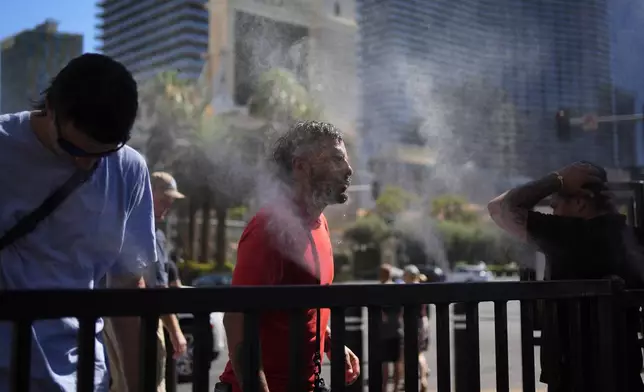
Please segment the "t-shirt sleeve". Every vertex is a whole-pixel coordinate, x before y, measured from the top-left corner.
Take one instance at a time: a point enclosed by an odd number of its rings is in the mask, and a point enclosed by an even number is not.
[[[179,279],[178,269],[176,265],[173,260],[168,260],[167,265],[167,278],[169,283],[172,283],[178,281]]]
[[[527,229],[528,239],[544,251],[549,247],[556,247],[564,244],[569,246],[574,239],[579,237],[579,231],[584,229],[584,220],[580,218],[557,216],[533,211],[529,211],[527,219]]]
[[[254,218],[249,224],[242,236],[238,246],[237,259],[232,278],[232,285],[271,285],[278,284],[281,279],[282,267],[278,253],[271,248],[265,227],[261,220]]]
[[[124,275],[148,276],[153,272],[150,267],[156,267],[157,257],[155,239],[155,229],[152,194],[149,174],[144,163],[138,178],[126,217],[123,244],[118,259],[110,272],[113,276]],[[156,280],[153,278],[146,281]]]
[[[168,280],[167,265],[168,259],[167,261],[166,251],[165,247],[166,241],[164,233],[160,230],[156,230],[155,235],[155,239],[156,259],[152,267],[154,271],[154,286],[159,287],[167,287],[169,279]]]

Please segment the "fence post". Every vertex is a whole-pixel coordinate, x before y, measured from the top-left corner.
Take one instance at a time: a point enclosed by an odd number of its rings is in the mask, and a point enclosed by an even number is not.
[[[467,392],[469,388],[468,380],[472,375],[468,374],[468,351],[468,347],[466,317],[466,307],[465,303],[455,303],[453,306],[453,326],[454,348],[454,376],[455,392]]]
[[[363,307],[348,307],[345,312],[345,336],[346,346],[358,356],[360,364],[361,373],[355,383],[345,389],[348,392],[363,392],[364,357],[363,342]]]

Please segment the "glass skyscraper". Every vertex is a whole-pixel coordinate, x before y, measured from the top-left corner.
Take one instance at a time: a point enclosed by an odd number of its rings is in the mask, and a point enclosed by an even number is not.
[[[101,21],[99,25],[101,31],[99,38],[103,40],[102,51],[121,62],[139,79],[146,79],[164,70],[178,70],[180,75],[190,78],[196,78],[201,74],[208,45],[208,19],[207,0],[142,0],[138,1],[124,0],[102,0],[97,3],[101,9],[98,16]]]
[[[591,113],[607,114],[611,111],[610,88],[611,82],[609,20],[606,0],[553,0],[531,1],[501,0],[431,0],[360,0],[358,4],[359,28],[359,70],[362,87],[362,131],[369,151],[376,153],[381,142],[427,143],[429,148],[451,150],[449,157],[461,162],[470,161],[483,168],[498,170],[510,175],[535,177],[575,159],[588,159],[609,167],[614,165],[612,134],[601,127],[598,132],[585,132],[575,128],[570,141],[558,140],[553,119],[558,108],[568,108],[573,117]],[[620,165],[632,165],[632,156],[625,156]],[[623,134],[618,141],[623,146],[630,143]]]
[[[0,40],[0,113],[8,113],[29,110],[32,100],[37,99],[42,91],[48,86],[51,80],[69,61],[82,53],[83,43],[83,36],[79,34],[67,33],[58,31],[58,23],[53,20],[48,20],[32,29],[26,30]]]

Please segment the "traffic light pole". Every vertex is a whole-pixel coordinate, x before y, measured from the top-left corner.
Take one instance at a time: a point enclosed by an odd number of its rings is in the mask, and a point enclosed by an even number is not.
[[[618,123],[624,121],[640,121],[644,120],[644,114],[625,114],[621,115],[610,115],[593,117],[591,124],[595,123],[592,130],[595,130],[598,123],[612,123],[613,143],[613,158],[615,167],[620,167],[619,152],[619,142],[617,126]],[[569,141],[570,135],[570,126],[584,126],[585,130],[590,130],[585,128],[588,120],[588,116],[572,118],[568,118],[564,110],[560,110],[557,115],[557,132],[561,135],[565,136],[559,136]]]
[[[644,114],[630,114],[626,115],[617,115],[599,116],[595,119],[597,123],[607,123],[609,122],[614,123],[622,121],[639,121],[644,120]],[[578,117],[576,118],[570,118],[570,125],[582,125],[584,122],[584,117]]]

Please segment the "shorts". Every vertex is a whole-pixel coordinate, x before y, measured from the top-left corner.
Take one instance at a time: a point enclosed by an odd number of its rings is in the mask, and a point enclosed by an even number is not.
[[[111,377],[111,381],[110,392],[127,392],[128,390],[122,363],[122,354],[118,345],[117,341],[110,318],[106,318],[103,334],[109,362],[109,369]],[[157,386],[157,391],[162,392],[166,392],[165,377],[166,353],[164,332],[162,323],[159,321],[157,332]]]
[[[381,354],[383,363],[391,363],[398,362],[401,356],[402,348],[402,339],[399,337],[382,340],[382,349]]]

